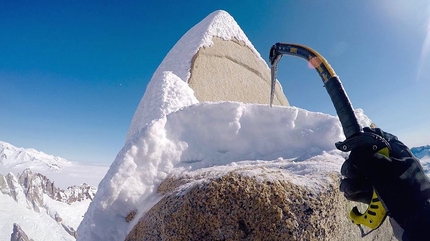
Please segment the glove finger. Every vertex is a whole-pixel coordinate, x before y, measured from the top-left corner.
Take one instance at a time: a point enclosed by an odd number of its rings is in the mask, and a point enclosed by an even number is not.
[[[341,179],[340,189],[341,191],[351,195],[354,194],[362,192],[366,192],[373,191],[373,189],[371,185],[363,178],[346,178],[342,180]]]
[[[398,158],[407,157],[411,157],[413,156],[409,149],[405,144],[398,140],[397,136],[394,135],[390,133],[384,131],[379,128],[374,128],[364,127],[363,130],[365,132],[371,132],[376,134],[382,137],[387,141],[388,141],[391,147],[390,154],[390,156],[393,156]]]
[[[379,172],[385,170],[391,166],[391,162],[389,158],[387,158],[382,155],[376,153],[371,146],[361,146],[353,149],[350,154],[349,159],[352,165],[358,170],[360,175],[368,177],[375,171]]]
[[[342,165],[341,170],[341,174],[347,178],[355,178],[360,176],[359,173],[359,171],[350,159],[349,158],[345,160],[345,161]]]
[[[340,188],[341,191],[344,192],[344,195],[348,200],[353,201],[361,202],[366,204],[370,203],[371,198],[373,193],[373,189],[372,187],[365,179],[361,178],[346,178],[341,181]]]
[[[371,158],[375,152],[370,145],[362,145],[364,146],[359,146],[354,148],[351,152],[349,156],[349,158],[355,165],[360,164],[363,160],[365,161]]]
[[[371,132],[376,134],[382,137],[389,142],[393,141],[394,140],[398,140],[398,138],[394,135],[390,133],[386,132],[379,128],[375,128],[365,127],[363,129],[364,132]]]

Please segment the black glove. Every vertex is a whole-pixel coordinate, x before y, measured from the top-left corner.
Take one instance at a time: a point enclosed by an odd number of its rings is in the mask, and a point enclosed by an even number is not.
[[[348,200],[363,202],[369,204],[371,197],[374,188],[385,207],[389,215],[405,230],[405,234],[414,238],[419,236],[421,232],[425,232],[427,237],[430,235],[426,229],[430,229],[430,182],[428,178],[425,174],[419,162],[413,155],[407,146],[398,140],[396,136],[385,132],[379,129],[364,128],[364,132],[372,132],[384,138],[391,145],[390,158],[374,151],[371,146],[361,146],[354,148],[351,152],[349,157],[342,166],[341,172],[346,178],[341,181],[340,189]]]

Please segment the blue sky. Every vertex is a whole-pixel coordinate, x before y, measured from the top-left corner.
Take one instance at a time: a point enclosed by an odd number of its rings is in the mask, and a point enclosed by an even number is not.
[[[291,42],[307,45],[315,49],[327,59],[340,77],[355,108],[361,108],[380,127],[395,134],[409,146],[430,144],[429,110],[430,70],[429,38],[430,4],[427,0],[416,0],[412,6],[408,1],[393,0],[333,1],[320,0],[282,1],[159,1],[37,1],[0,1],[0,139],[20,147],[33,148],[74,161],[110,163],[122,147],[134,112],[152,75],[167,53],[185,32],[215,10],[223,9],[230,13],[266,61],[270,47],[277,42]],[[302,60],[285,56],[280,63],[278,77],[291,104],[309,110],[334,114],[334,109],[318,75]]]

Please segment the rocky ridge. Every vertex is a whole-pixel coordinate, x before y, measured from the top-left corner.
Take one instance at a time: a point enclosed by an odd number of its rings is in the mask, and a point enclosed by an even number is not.
[[[13,231],[11,235],[11,241],[33,241],[33,239],[29,238],[27,235],[18,224],[14,223],[13,226]]]
[[[84,183],[84,184],[69,187],[65,190],[60,188],[55,187],[54,182],[52,182],[45,176],[39,173],[34,173],[29,169],[25,169],[22,174],[16,176],[10,172],[5,176],[0,173],[0,191],[4,194],[11,196],[15,201],[27,203],[28,208],[32,209],[38,212],[43,205],[43,194],[47,195],[54,200],[69,204],[81,201],[88,199],[92,200],[97,190],[96,188]]]
[[[39,173],[34,173],[29,169],[25,169],[21,174],[15,175],[12,172],[5,175],[0,174],[0,192],[13,198],[18,203],[36,212],[46,211],[44,206],[46,195],[53,200],[69,204],[69,205],[75,202],[79,202],[87,199],[92,200],[97,192],[97,189],[85,183],[77,186],[72,186],[65,189],[59,188],[45,176]],[[62,219],[56,212],[50,216],[64,227],[63,228],[72,236],[76,238],[77,234],[74,228],[62,223]],[[14,230],[19,230],[14,225]]]

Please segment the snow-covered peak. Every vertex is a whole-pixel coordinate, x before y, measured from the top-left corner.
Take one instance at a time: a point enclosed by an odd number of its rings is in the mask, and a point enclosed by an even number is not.
[[[254,52],[256,56],[261,57],[258,51],[254,47],[238,24],[230,14],[223,10],[219,10],[210,14],[184,34],[181,38],[168,53],[160,65],[156,72],[171,71],[181,79],[187,83],[190,76],[191,61],[193,57],[201,47],[209,47],[213,45],[212,37],[218,37],[227,40],[231,40],[235,39],[242,42]]]
[[[227,11],[219,10],[214,12],[209,15],[198,24],[189,31],[186,35],[192,31],[197,31],[206,30],[203,36],[202,42],[199,47],[209,47],[213,44],[212,39],[214,37],[219,37],[225,40],[230,40],[235,39],[242,42],[247,46],[254,52],[256,56],[260,57],[259,53],[254,47],[247,37],[243,31],[234,19]]]
[[[425,158],[430,158],[430,145],[426,145],[426,146],[415,147],[411,148],[411,152],[418,158],[420,159]]]
[[[15,173],[20,173],[28,169],[34,172],[41,173],[56,183],[57,186],[64,189],[70,186],[85,183],[96,186],[105,174],[109,166],[93,165],[86,165],[69,161],[61,157],[50,155],[40,151],[30,148],[29,149],[15,146],[4,141],[0,141],[0,174],[4,175],[10,172]]]
[[[12,233],[12,228],[19,224],[25,230],[29,237],[35,240],[75,240],[76,234],[76,229],[82,219],[82,216],[96,193],[97,189],[86,184],[69,187],[64,190],[55,186],[47,177],[39,173],[33,173],[30,169],[25,169],[22,174],[15,175],[11,172],[4,176],[0,174],[0,210],[2,214],[0,221],[0,234],[4,234],[0,237],[0,240],[6,240],[6,234]]]
[[[14,167],[22,167],[22,169],[29,168],[41,168],[59,171],[64,167],[73,165],[73,163],[63,158],[56,156],[50,155],[32,148],[26,149],[27,148],[16,147],[6,142],[0,141],[0,165],[7,168]]]
[[[28,149],[15,146],[0,140],[0,211],[3,217],[0,221],[0,234],[11,234],[14,223],[18,224],[25,230],[29,237],[35,240],[75,240],[76,229],[97,190],[95,187],[106,173],[108,166],[93,166],[80,164],[30,148]],[[0,240],[4,240],[6,236],[1,235]]]
[[[190,71],[193,57],[201,47],[209,47],[213,44],[212,37],[218,37],[227,40],[235,39],[242,42],[252,50],[258,58],[264,61],[237,23],[230,14],[223,10],[219,10],[212,13],[185,33],[181,38],[168,53],[153,75],[144,95],[141,100],[132,120],[129,130],[127,134],[126,142],[130,141],[135,134],[154,120],[161,118],[166,115],[187,106],[198,103],[193,90],[187,85],[190,75]]]
[[[199,48],[211,46],[213,36],[227,40],[234,39],[244,42],[259,56],[243,32],[231,16],[224,11],[216,11],[188,31],[169,52],[154,74],[134,115],[125,144],[101,182],[97,193],[78,229],[78,240],[123,240],[137,222],[160,198],[157,192],[158,185],[170,175],[181,175],[209,168],[216,174],[234,167],[245,167],[257,165],[282,171],[293,180],[308,186],[311,183],[297,176],[317,173],[338,172],[344,159],[343,153],[335,149],[334,143],[345,138],[338,118],[326,114],[311,112],[295,107],[279,107],[271,108],[267,105],[248,104],[235,102],[200,103],[195,97],[192,89],[187,84],[193,57]],[[359,110],[357,116],[362,126],[369,126],[371,121]],[[133,220],[126,219],[131,212],[135,212]]]

